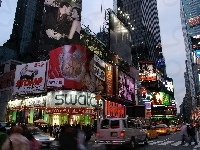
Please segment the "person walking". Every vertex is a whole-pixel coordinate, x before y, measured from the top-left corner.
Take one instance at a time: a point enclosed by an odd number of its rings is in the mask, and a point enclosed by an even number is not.
[[[29,140],[25,137],[22,134],[23,130],[22,128],[18,126],[14,126],[12,129],[12,133],[11,134],[6,140],[3,144],[2,146],[2,150],[10,150],[8,149],[15,150],[30,150]]]
[[[188,136],[188,125],[190,124],[185,123],[187,124],[184,124],[182,125],[180,133],[181,137],[181,142],[182,140],[181,145],[182,145],[186,144],[184,143],[188,141],[186,140]]]
[[[195,136],[196,136],[196,131],[194,125],[191,123],[189,127],[189,132],[188,133],[190,138],[189,139],[189,145],[187,146],[191,146],[192,139],[195,143],[195,145],[198,145],[198,143]]]

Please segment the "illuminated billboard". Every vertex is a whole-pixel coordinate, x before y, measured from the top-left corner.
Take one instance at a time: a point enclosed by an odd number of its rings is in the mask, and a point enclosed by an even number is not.
[[[119,70],[118,75],[118,84],[119,92],[118,94],[119,98],[125,99],[130,101],[134,100],[135,94],[134,96],[135,90],[135,83],[134,79],[129,76],[125,73],[123,71]]]
[[[196,57],[200,57],[200,49],[196,50],[195,49],[195,53]]]
[[[13,89],[13,93],[16,94],[21,94],[36,93],[40,93],[44,92],[45,89],[46,75],[47,61],[39,61],[41,62],[36,62],[19,65],[16,66],[15,76]]]
[[[117,55],[128,63],[130,64],[132,63],[131,54],[131,45],[132,41],[131,38],[131,34],[130,32],[124,25],[111,10],[110,13],[110,21],[109,26],[110,30],[110,50],[117,54]]]
[[[154,67],[152,62],[139,62],[139,80],[142,81],[155,81],[157,80],[156,69]]]
[[[195,37],[191,37],[192,47],[194,50],[197,50],[197,53],[200,48],[200,40],[199,35]],[[196,52],[195,51],[195,53],[196,53]]]
[[[44,5],[44,13],[42,23],[42,28],[40,38],[40,43],[39,50],[42,52],[48,52],[60,46],[66,45],[69,44],[79,44],[80,42],[81,21],[82,0],[74,0],[76,1],[68,0],[63,1],[57,0],[45,0]]]
[[[151,101],[151,105],[161,106],[165,105],[163,106],[169,106],[171,104],[170,99],[170,98],[169,94],[167,94],[163,92],[152,92],[151,94],[152,96]]]
[[[67,89],[72,89],[87,90],[91,92],[100,92],[104,93],[105,91],[105,83],[106,77],[105,72],[106,64],[96,55],[89,50],[84,47],[80,45],[65,45],[65,46],[57,48],[57,49],[51,51],[50,53],[49,68],[48,75],[48,79],[47,83],[50,79],[51,83],[53,80],[57,81],[57,79],[62,79],[64,80],[63,87]],[[48,88],[54,88],[55,83],[52,85],[48,84]]]
[[[192,27],[196,25],[199,25],[200,23],[200,16],[195,16],[197,17],[190,18],[188,21],[189,25]]]

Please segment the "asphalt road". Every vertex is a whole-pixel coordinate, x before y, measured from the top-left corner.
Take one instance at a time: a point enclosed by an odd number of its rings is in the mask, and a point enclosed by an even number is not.
[[[195,142],[192,142],[192,146],[188,146],[188,143],[184,144],[186,145],[181,145],[181,140],[180,133],[179,132],[173,133],[171,133],[173,134],[160,136],[156,139],[149,141],[149,144],[144,146],[139,146],[135,149],[138,150],[200,150],[200,144],[195,146],[194,143]],[[94,138],[92,138],[90,142],[88,144],[88,150],[106,150],[105,146],[103,145],[99,145],[94,143]],[[128,150],[127,148],[123,147],[119,148],[117,149],[119,150]],[[42,150],[46,150],[48,149],[44,149]],[[54,149],[50,149],[48,150],[52,150]]]

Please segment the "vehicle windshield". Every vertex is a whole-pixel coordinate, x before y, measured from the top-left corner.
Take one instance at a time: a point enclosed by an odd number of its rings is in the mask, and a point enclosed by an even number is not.
[[[164,128],[166,126],[164,125],[156,125],[156,128]]]
[[[120,127],[120,123],[119,120],[112,120],[104,119],[103,121],[102,119],[101,125],[101,129],[107,129],[112,128],[110,129],[115,129]]]
[[[37,127],[35,128],[29,128],[30,133],[33,135],[39,134],[43,132],[38,128]]]
[[[10,127],[10,124],[6,122],[0,122],[0,126],[6,127]]]

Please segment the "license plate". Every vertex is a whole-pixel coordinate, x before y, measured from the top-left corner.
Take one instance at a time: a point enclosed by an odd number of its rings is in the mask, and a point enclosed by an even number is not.
[[[111,132],[111,136],[114,137],[118,136],[117,135],[117,132]]]

